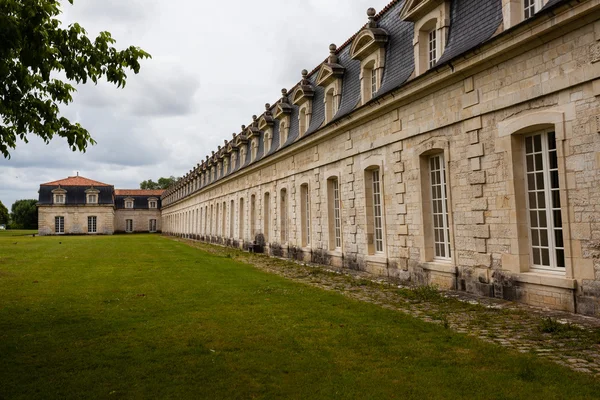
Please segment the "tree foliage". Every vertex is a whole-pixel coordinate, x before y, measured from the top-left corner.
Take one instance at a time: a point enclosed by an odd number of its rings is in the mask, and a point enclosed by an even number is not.
[[[9,219],[9,214],[8,210],[0,200],[0,225],[8,225]]]
[[[65,29],[61,28],[61,23],[56,17],[61,13],[59,0],[1,0],[0,5],[0,150],[5,158],[10,158],[9,148],[15,149],[17,138],[27,142],[27,134],[39,135],[47,144],[54,136],[65,138],[72,150],[85,151],[88,144],[95,143],[88,131],[78,123],[74,124],[60,114],[59,105],[72,103],[72,94],[76,89],[68,82],[85,83],[90,80],[96,84],[101,77],[121,88],[126,84],[126,70],[130,69],[137,74],[140,69],[140,60],[151,56],[138,47],[131,46],[124,50],[118,50],[112,46],[115,42],[109,32],[101,32],[93,41],[88,38],[85,29],[75,22]],[[57,75],[66,76],[66,81],[56,78]]]
[[[168,177],[162,177],[158,179],[158,182],[155,182],[151,179],[142,181],[140,184],[140,188],[143,189],[152,190],[165,189],[180,179],[182,179],[172,176]]]
[[[17,200],[11,207],[11,228],[16,229],[37,229],[38,225],[38,214],[36,204],[38,200],[32,199],[25,199],[23,200]]]

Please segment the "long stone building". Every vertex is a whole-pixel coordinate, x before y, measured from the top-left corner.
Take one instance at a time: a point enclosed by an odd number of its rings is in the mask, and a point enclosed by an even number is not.
[[[391,2],[379,13],[369,8],[367,24],[341,46],[330,45],[330,57],[311,71],[303,71],[299,82],[257,116],[162,195],[164,233],[240,247],[252,246],[271,254],[368,272],[418,284],[429,284],[592,315],[600,315],[600,0],[408,0]]]

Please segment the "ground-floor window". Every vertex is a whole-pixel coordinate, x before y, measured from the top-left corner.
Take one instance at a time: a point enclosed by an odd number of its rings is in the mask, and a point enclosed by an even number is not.
[[[126,219],[126,229],[125,227],[126,232],[133,232],[133,220],[131,219]]]
[[[156,219],[150,219],[149,222],[149,232],[156,232]]]
[[[95,216],[88,216],[88,233],[96,233],[97,231],[97,217]]]
[[[56,216],[55,219],[55,233],[64,233],[64,217],[62,216]]]
[[[430,190],[432,213],[433,231],[434,259],[449,260],[451,257],[449,228],[449,221],[447,205],[447,193],[445,167],[443,153],[429,157]]]
[[[559,189],[558,161],[555,136],[555,132],[541,132],[525,137],[525,158],[526,170],[527,202],[532,268],[563,270],[565,266],[565,260],[560,196]]]

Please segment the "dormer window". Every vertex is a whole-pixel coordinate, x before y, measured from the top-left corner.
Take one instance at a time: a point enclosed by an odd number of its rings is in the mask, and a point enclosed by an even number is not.
[[[150,198],[148,201],[148,207],[151,209],[156,209],[158,206],[158,202],[156,198]]]
[[[275,110],[274,118],[279,121],[279,147],[283,147],[287,140],[289,135],[290,117],[292,111],[292,107],[289,100],[287,90],[285,88],[281,90],[282,96],[276,105]]]
[[[445,48],[449,30],[450,12],[451,0],[407,0],[402,8],[400,15],[402,20],[409,21],[414,23],[414,35],[413,40],[414,48],[415,70],[415,75],[418,76],[430,69],[434,67],[442,55]]]
[[[255,161],[257,157],[259,144],[258,142],[258,138],[254,138],[251,142],[251,161]]]
[[[350,51],[351,58],[361,61],[361,72],[360,76],[361,82],[361,100],[363,105],[371,100],[379,89],[381,84],[381,78],[383,74],[383,69],[385,65],[385,46],[388,41],[389,35],[384,29],[380,28],[375,18],[376,12],[372,7],[367,10],[369,21],[366,26],[357,35],[352,44]]]
[[[86,197],[86,204],[98,204],[98,202],[99,190],[95,189],[93,187],[86,190],[85,189]]]
[[[53,204],[65,204],[66,202],[66,195],[67,191],[59,186],[57,189],[52,190],[53,196]]]
[[[299,135],[300,137],[304,135],[309,128],[312,111],[312,99],[314,96],[314,89],[311,82],[308,79],[308,70],[302,70],[302,79],[298,88],[294,94],[294,104],[300,107],[298,119],[299,119]]]
[[[128,209],[133,209],[134,207],[134,199],[130,198],[126,198],[128,199],[125,199],[125,208]]]
[[[271,105],[267,103],[265,106],[265,112],[261,117],[258,122],[258,126],[259,130],[263,132],[264,154],[266,155],[271,149],[273,134],[274,119],[271,110]]]
[[[280,134],[280,146],[282,146],[287,142],[288,136],[288,129],[286,123],[286,121],[281,121],[280,124],[279,128]]]
[[[341,101],[342,82],[342,78],[346,69],[338,63],[337,48],[335,44],[329,45],[330,55],[327,61],[321,65],[316,81],[317,85],[323,87],[325,92],[324,100],[325,106],[325,124],[326,124],[333,120],[339,109],[339,105]]]

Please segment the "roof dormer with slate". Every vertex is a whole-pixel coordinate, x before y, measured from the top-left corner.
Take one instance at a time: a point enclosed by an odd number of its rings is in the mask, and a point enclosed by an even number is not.
[[[302,78],[293,95],[293,104],[299,107],[298,118],[298,137],[305,135],[310,125],[312,113],[312,101],[315,94],[315,90],[312,84],[308,79],[308,72],[305,68],[302,72]]]
[[[385,65],[386,47],[389,37],[388,32],[384,29],[380,28],[375,16],[376,12],[374,8],[367,9],[368,22],[364,28],[360,30],[352,42],[350,49],[350,57],[361,62],[360,72],[361,104],[365,104],[375,96],[380,87]]]
[[[407,0],[404,4],[400,13],[400,18],[405,21],[414,22],[413,40],[415,67],[415,75],[418,76],[435,66],[445,50],[450,27],[450,12],[451,0]]]
[[[341,102],[343,78],[345,70],[345,67],[339,64],[339,58],[336,53],[337,49],[336,44],[332,44],[329,46],[330,54],[326,62],[322,64],[319,70],[316,81],[317,85],[323,87],[325,95],[324,96],[325,118],[324,123],[326,124],[333,120],[338,110]]]

